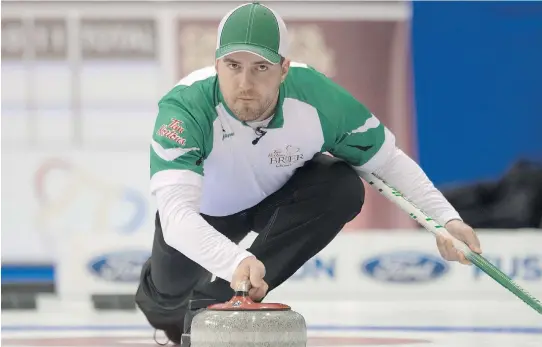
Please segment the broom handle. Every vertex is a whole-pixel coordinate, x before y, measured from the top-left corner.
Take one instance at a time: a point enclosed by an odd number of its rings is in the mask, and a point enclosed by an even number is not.
[[[542,314],[542,303],[537,299],[522,288],[508,276],[482,256],[472,251],[468,246],[451,235],[446,229],[424,213],[397,190],[379,178],[372,174],[363,172],[358,172],[359,176],[365,180],[379,192],[401,208],[426,229],[435,235],[442,235],[452,239],[454,247],[465,255],[466,258],[492,278],[519,298],[540,314]]]

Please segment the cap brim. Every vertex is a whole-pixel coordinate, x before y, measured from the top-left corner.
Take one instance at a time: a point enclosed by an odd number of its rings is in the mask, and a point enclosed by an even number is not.
[[[230,54],[240,52],[246,52],[254,54],[273,64],[277,64],[280,63],[281,57],[280,55],[276,53],[265,47],[251,45],[249,44],[231,44],[220,48],[216,50],[216,59],[222,58]]]

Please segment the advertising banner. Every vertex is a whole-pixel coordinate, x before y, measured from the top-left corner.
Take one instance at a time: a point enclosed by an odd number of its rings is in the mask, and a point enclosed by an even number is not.
[[[426,233],[408,233],[399,230],[392,232],[342,233],[322,251],[304,264],[294,275],[268,295],[266,302],[309,301],[368,301],[421,300],[425,301],[460,300],[492,300],[517,301],[519,305],[523,304],[513,294],[475,267],[446,261],[439,255],[433,235]],[[137,288],[141,267],[148,258],[152,245],[152,235],[140,233],[135,235],[117,234],[88,235],[78,234],[64,240],[57,270],[57,277],[59,292],[63,299],[69,300],[90,298],[93,294],[133,294]],[[539,246],[542,242],[542,234],[536,231],[488,231],[480,233],[484,256],[520,285],[537,297],[542,297],[542,253]],[[241,243],[241,247],[249,247],[255,235],[251,234]]]
[[[519,300],[510,292],[473,265],[466,265],[446,261],[440,256],[433,236],[425,232],[419,233],[406,233],[399,231],[381,233],[377,232],[349,233],[339,235],[329,246],[308,262],[289,280],[269,295],[270,299],[288,298],[294,300],[351,300],[355,301],[392,300]],[[485,257],[516,282],[537,297],[542,297],[542,234],[535,231],[483,231],[479,233]]]
[[[114,234],[91,235],[87,234],[73,235],[65,239],[60,248],[60,258],[56,268],[56,276],[58,295],[61,300],[69,301],[90,302],[92,295],[106,294],[104,295],[124,294],[131,295],[135,294],[143,264],[150,257],[153,235],[140,233],[136,235]]]

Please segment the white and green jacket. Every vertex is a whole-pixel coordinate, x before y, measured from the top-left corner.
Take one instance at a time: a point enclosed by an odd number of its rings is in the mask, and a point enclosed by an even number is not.
[[[248,123],[239,120],[230,112],[221,95],[214,66],[198,70],[185,77],[161,99],[151,142],[150,168],[151,172],[151,192],[156,195],[165,241],[172,246],[217,276],[229,281],[239,262],[250,254],[213,229],[198,213],[216,216],[230,215],[252,207],[283,186],[296,170],[317,153],[326,152],[344,160],[359,171],[376,172],[408,196],[433,215],[442,223],[459,217],[457,213],[435,188],[415,163],[396,147],[394,135],[362,104],[347,91],[319,72],[303,64],[292,63],[286,79],[280,86],[279,103],[275,114],[265,121]]]

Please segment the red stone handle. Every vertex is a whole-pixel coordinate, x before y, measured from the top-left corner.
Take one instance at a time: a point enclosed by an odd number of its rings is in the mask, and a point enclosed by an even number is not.
[[[224,303],[211,305],[207,308],[208,310],[225,311],[263,311],[267,310],[280,311],[291,310],[290,306],[282,304],[276,303],[259,303],[255,302],[251,299],[249,295],[250,283],[242,283],[238,288],[233,297],[229,301]]]

